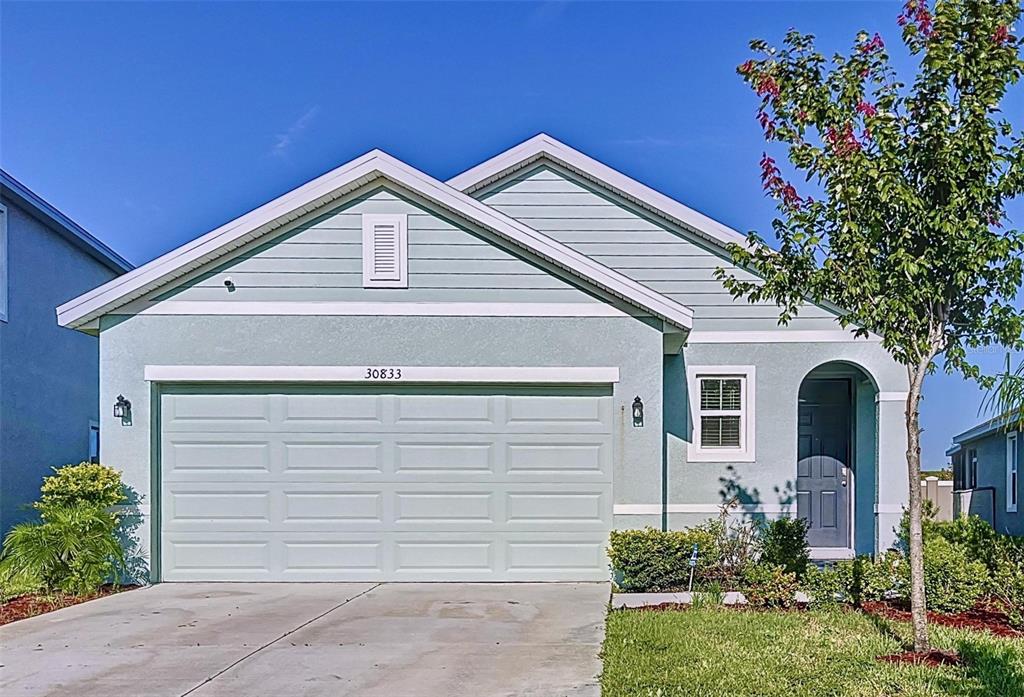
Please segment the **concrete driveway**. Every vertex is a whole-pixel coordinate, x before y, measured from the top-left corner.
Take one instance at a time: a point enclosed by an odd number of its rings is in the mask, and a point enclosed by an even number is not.
[[[597,697],[600,649],[609,590],[607,584],[346,584],[164,584],[105,598],[0,627],[0,692],[4,697],[51,695],[97,696],[288,697],[303,695],[406,697]]]

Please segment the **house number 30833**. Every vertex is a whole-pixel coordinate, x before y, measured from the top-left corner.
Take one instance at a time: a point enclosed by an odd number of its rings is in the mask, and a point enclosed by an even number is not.
[[[402,379],[402,368],[384,367],[379,368],[367,368],[363,379],[371,380],[398,380]]]

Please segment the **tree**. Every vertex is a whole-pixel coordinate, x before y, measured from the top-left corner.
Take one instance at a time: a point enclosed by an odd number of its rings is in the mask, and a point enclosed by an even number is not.
[[[992,413],[993,418],[1002,419],[1002,428],[1006,431],[1024,429],[1024,360],[1020,363],[1016,369],[1011,369],[1011,361],[1009,353],[1006,358],[1006,366],[1004,371],[997,376],[997,381],[986,397],[983,408]]]
[[[757,116],[767,141],[784,145],[792,170],[803,175],[814,196],[800,194],[767,153],[760,162],[766,194],[777,200],[778,217],[773,222],[778,251],[752,232],[746,245],[732,245],[734,262],[756,273],[755,281],[720,269],[716,273],[734,296],[778,304],[781,324],[791,320],[805,301],[835,304],[840,323],[859,337],[875,331],[895,360],[906,367],[909,383],[906,416],[914,650],[928,651],[921,524],[919,403],[925,378],[935,370],[940,357],[946,370],[992,385],[969,356],[969,349],[994,344],[1021,349],[1024,314],[1013,305],[1024,271],[1024,234],[1006,227],[1005,201],[1024,193],[1024,134],[1016,133],[999,109],[1005,93],[1022,76],[1021,41],[1011,32],[1022,11],[1016,0],[937,0],[931,8],[924,0],[909,0],[898,18],[904,42],[918,65],[911,85],[899,82],[881,36],[859,32],[849,53],[828,60],[815,50],[814,37],[791,29],[778,49],[759,39],[749,44],[756,55],[737,71],[762,99]]]

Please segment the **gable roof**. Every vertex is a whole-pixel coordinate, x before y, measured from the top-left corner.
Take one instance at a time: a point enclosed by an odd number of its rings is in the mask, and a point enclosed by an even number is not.
[[[580,152],[546,134],[541,133],[514,147],[448,180],[448,184],[461,191],[470,194],[536,162],[547,159],[590,181],[602,186],[643,208],[663,217],[721,248],[731,243],[747,245],[746,236],[731,228]]]
[[[4,170],[0,169],[0,192],[6,197],[48,226],[69,242],[116,273],[121,274],[132,270],[134,266],[71,219]]]
[[[161,286],[293,221],[374,180],[384,178],[484,228],[512,246],[545,260],[598,288],[680,328],[691,329],[693,313],[690,309],[570,248],[379,150],[373,150],[134,270],[58,307],[58,323],[76,329]]]

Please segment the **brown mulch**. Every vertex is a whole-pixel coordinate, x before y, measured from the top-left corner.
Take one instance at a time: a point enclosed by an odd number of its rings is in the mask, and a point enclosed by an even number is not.
[[[96,593],[84,595],[58,594],[51,595],[35,594],[29,594],[13,598],[0,604],[0,626],[23,619],[65,608],[102,597],[138,588],[140,586],[120,586],[104,585]]]
[[[948,614],[928,611],[928,622],[939,625],[959,629],[967,629],[987,631],[996,636],[1002,637],[1019,638],[1024,637],[1024,632],[1015,629],[1010,625],[1007,615],[996,607],[979,604],[970,610]],[[911,622],[911,614],[908,610],[885,602],[864,602],[861,609],[870,614],[901,622]]]
[[[925,653],[920,653],[912,651],[907,651],[902,653],[876,657],[878,661],[897,664],[926,665],[924,666],[935,667],[946,665],[960,665],[962,662],[961,658],[955,653],[937,650],[933,650]]]

